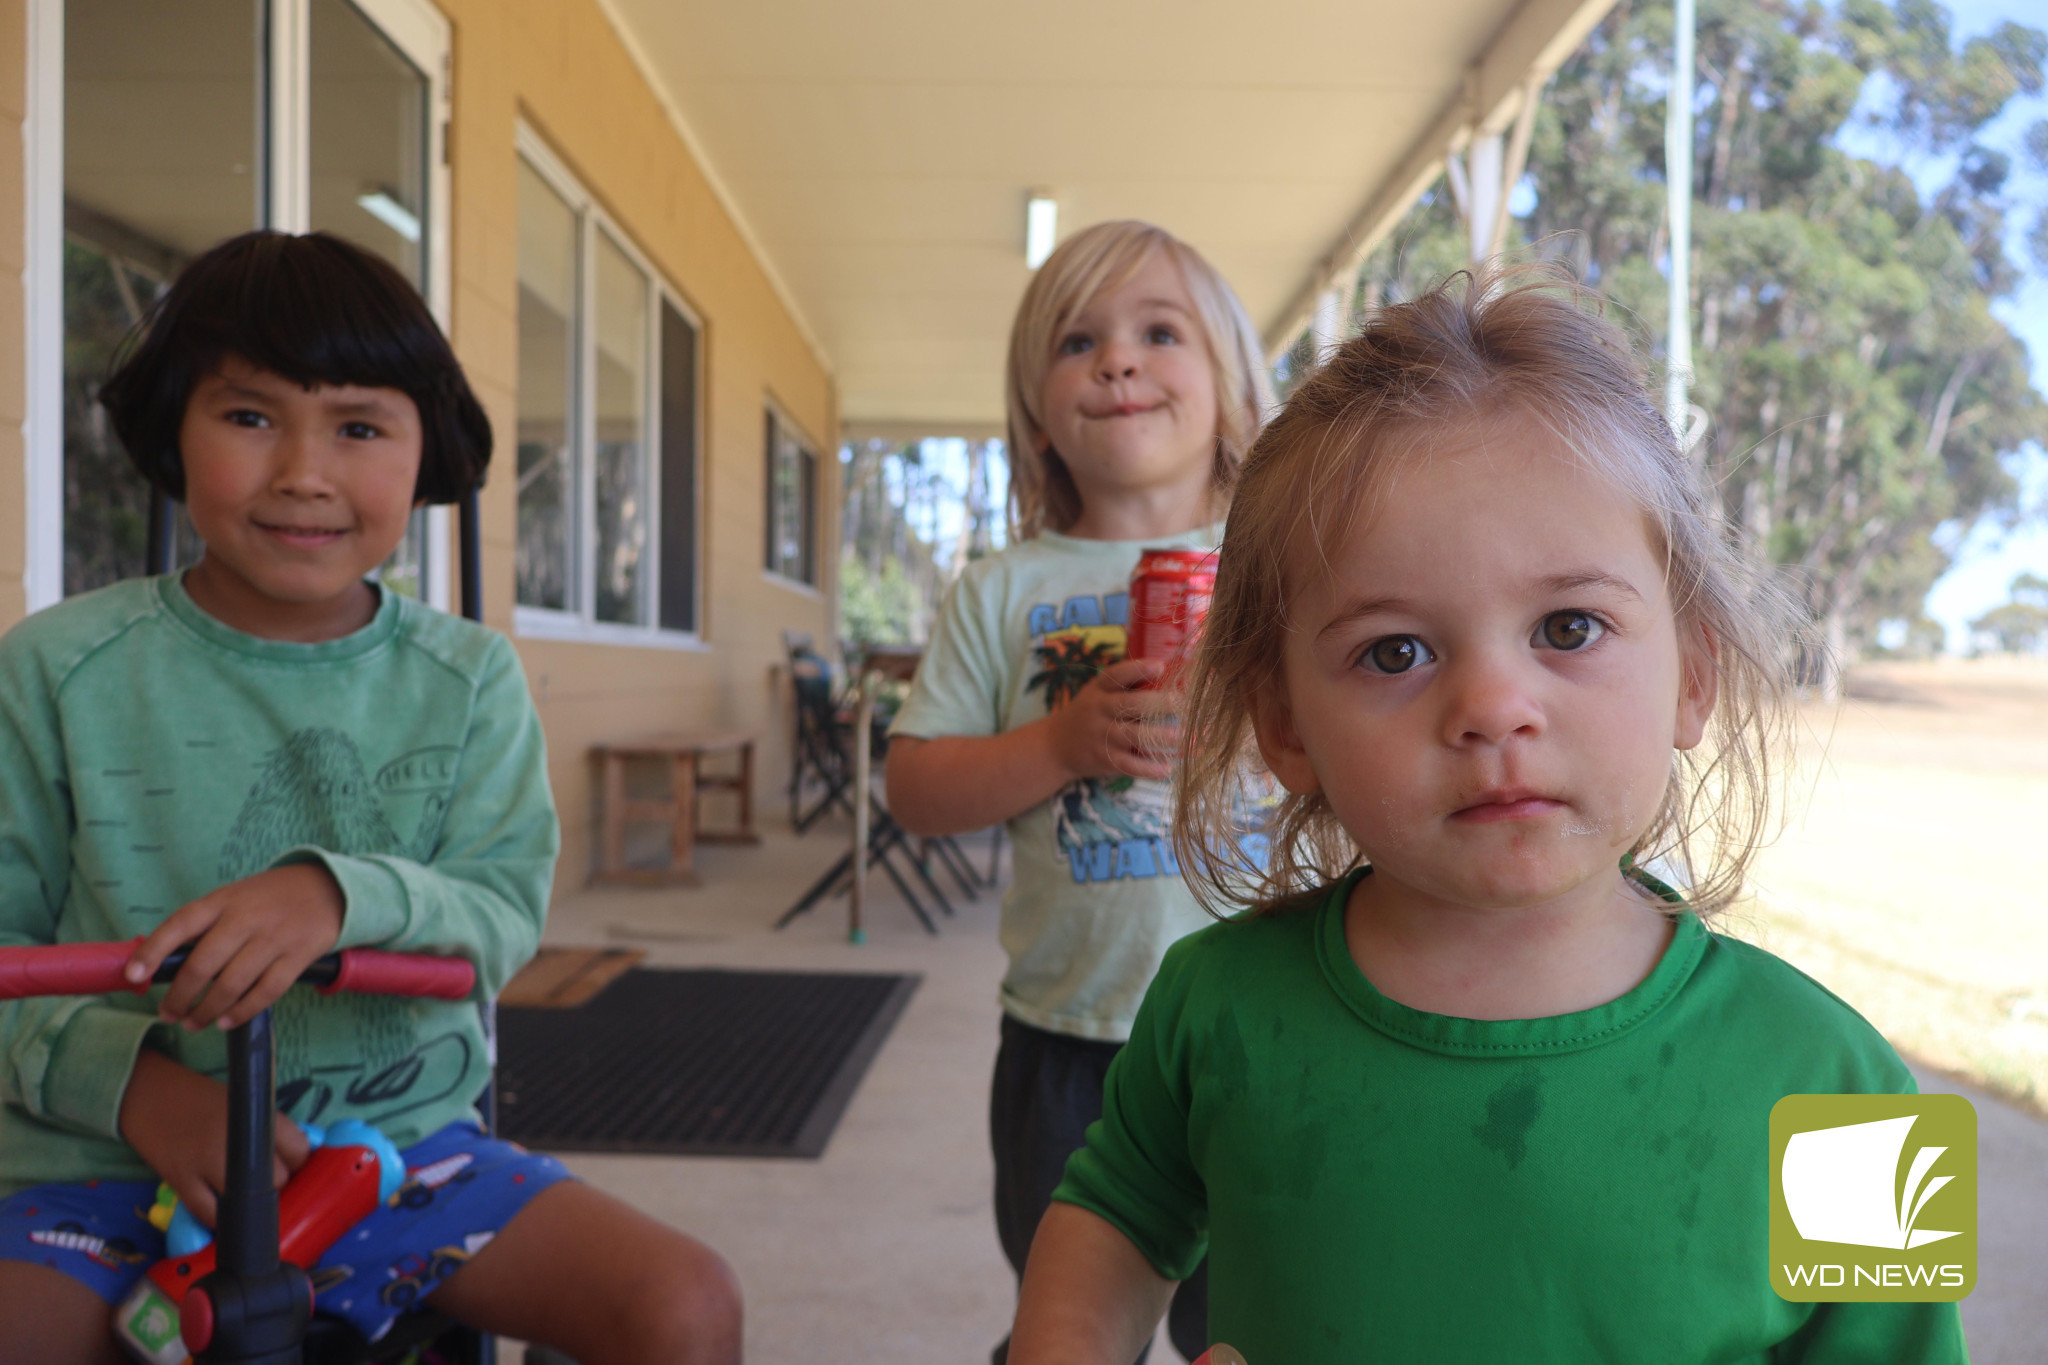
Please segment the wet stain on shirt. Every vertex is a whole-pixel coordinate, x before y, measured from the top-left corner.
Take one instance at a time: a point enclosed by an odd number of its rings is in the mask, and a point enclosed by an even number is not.
[[[1250,1062],[1235,1012],[1227,1009],[1219,1014],[1215,1027],[1210,1055],[1207,1059],[1210,1075],[1221,1098],[1228,1102],[1243,1098],[1250,1091]]]
[[[1526,1155],[1526,1137],[1542,1112],[1541,1083],[1536,1073],[1530,1070],[1504,1084],[1488,1097],[1486,1120],[1471,1130],[1481,1144],[1503,1156],[1509,1170],[1515,1170]]]

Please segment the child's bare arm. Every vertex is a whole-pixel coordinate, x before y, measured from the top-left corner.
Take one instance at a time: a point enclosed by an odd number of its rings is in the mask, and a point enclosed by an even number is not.
[[[1158,678],[1162,665],[1156,660],[1134,660],[1112,665],[1046,718],[993,736],[899,737],[892,742],[885,777],[891,813],[912,834],[931,837],[980,829],[1039,805],[1077,778],[1119,776],[1168,778],[1178,731],[1169,719],[1174,697],[1143,685]]]
[[[196,1217],[207,1227],[215,1226],[218,1193],[224,1188],[228,1121],[226,1086],[146,1047],[138,1055],[120,1106],[120,1135],[175,1192]],[[275,1120],[276,1142],[272,1179],[278,1188],[306,1160],[310,1148],[301,1129],[280,1114]]]
[[[343,924],[345,906],[341,890],[333,875],[320,863],[302,863],[271,869],[231,883],[181,907],[162,922],[136,950],[125,971],[130,982],[148,982],[165,957],[181,945],[194,945],[159,1007],[162,1018],[196,1030],[218,1021],[224,1029],[239,1026],[273,1003],[313,961],[334,950]]]
[[[1025,1272],[1009,1354],[1011,1365],[1121,1365],[1135,1358],[1154,1331],[1171,1298],[1174,1283],[1159,1276],[1130,1240],[1102,1217],[1076,1205],[1054,1202],[1038,1226]]]

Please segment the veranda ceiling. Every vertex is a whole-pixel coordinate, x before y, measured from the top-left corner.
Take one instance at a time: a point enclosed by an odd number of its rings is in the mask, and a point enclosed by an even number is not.
[[[992,431],[1002,419],[1002,366],[1008,319],[1025,285],[1024,208],[1028,192],[1047,188],[1058,198],[1061,235],[1104,218],[1138,217],[1165,225],[1209,256],[1235,285],[1271,345],[1294,335],[1330,276],[1348,267],[1428,184],[1444,154],[1476,127],[1495,132],[1514,115],[1523,83],[1556,68],[1614,0],[1300,0],[1264,5],[1216,0],[1053,0],[1011,5],[938,0],[608,0],[620,24],[835,373],[849,430]]]

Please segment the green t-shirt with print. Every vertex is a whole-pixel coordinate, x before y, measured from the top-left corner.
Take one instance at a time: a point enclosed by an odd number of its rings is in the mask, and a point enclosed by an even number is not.
[[[1594,1010],[1539,1019],[1479,1021],[1412,1010],[1378,993],[1349,956],[1342,925],[1349,880],[1291,911],[1209,927],[1172,948],[1107,1079],[1104,1111],[1053,1197],[1094,1211],[1122,1230],[1162,1276],[1180,1279],[1208,1252],[1210,1331],[1258,1365],[1652,1362],[1662,1365],[1951,1365],[1966,1358],[1955,1303],[1787,1303],[1772,1291],[1769,1268],[1769,1114],[1792,1093],[1914,1093],[1916,1083],[1889,1045],[1849,1007],[1779,959],[1677,914],[1671,944],[1645,981]]]
[[[280,865],[317,859],[334,873],[347,902],[339,944],[462,956],[478,967],[478,998],[492,996],[537,947],[559,843],[541,732],[515,652],[500,634],[385,591],[370,624],[342,639],[306,645],[262,639],[230,629],[195,606],[176,577],[124,581],[34,614],[0,637],[0,946],[134,939],[180,906],[225,884]],[[146,995],[38,998],[0,1004],[0,1193],[45,1181],[146,1178],[149,1171],[118,1135],[117,1115],[137,1050],[147,1044],[208,1075],[225,1075],[225,1033],[164,1027],[153,1014],[163,987]],[[368,1120],[402,1146],[470,1114],[491,1067],[476,1004],[336,994],[295,986],[275,1006],[278,1108],[298,1121]]]
[[[1081,780],[1008,821],[1015,870],[1002,912],[1000,937],[1010,964],[1001,989],[1002,1009],[1025,1024],[1078,1037],[1122,1041],[1128,1034],[1140,1000],[1170,943],[1210,922],[1181,878],[1169,840],[1169,783],[1127,778]],[[1124,658],[1128,583],[1145,547],[1213,547],[1220,525],[1154,541],[1100,541],[1044,533],[969,565],[948,595],[911,692],[890,732],[922,738],[995,735],[1041,719],[1103,669]]]

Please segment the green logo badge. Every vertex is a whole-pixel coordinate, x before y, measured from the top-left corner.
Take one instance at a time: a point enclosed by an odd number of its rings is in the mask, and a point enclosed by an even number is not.
[[[181,1324],[180,1316],[175,1306],[152,1286],[148,1293],[131,1297],[128,1305],[131,1310],[125,1320],[126,1329],[146,1351],[153,1354],[179,1340]]]
[[[1777,1102],[1770,1119],[1770,1271],[1773,1288],[1784,1299],[1797,1302],[1893,1301],[1904,1302],[1957,1301],[1971,1293],[1977,1274],[1977,1115],[1961,1096],[1937,1095],[1789,1095]]]

